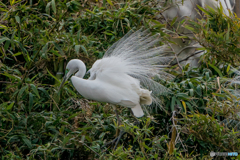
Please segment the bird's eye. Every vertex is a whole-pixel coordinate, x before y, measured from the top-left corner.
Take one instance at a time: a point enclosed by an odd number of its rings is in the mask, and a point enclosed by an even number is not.
[[[65,73],[66,75],[69,71],[69,69],[66,69]]]

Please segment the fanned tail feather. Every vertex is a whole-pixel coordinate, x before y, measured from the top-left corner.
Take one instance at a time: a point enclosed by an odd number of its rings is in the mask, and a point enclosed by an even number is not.
[[[108,49],[103,58],[102,61],[106,60],[108,63],[103,63],[107,65],[103,69],[107,71],[113,73],[117,71],[126,73],[131,76],[139,80],[142,87],[152,91],[151,98],[155,104],[161,104],[160,102],[159,95],[166,94],[170,92],[166,87],[157,82],[153,80],[153,77],[164,80],[173,78],[174,76],[163,71],[163,69],[167,63],[174,57],[172,56],[166,56],[165,53],[168,47],[167,45],[159,46],[161,39],[158,34],[152,36],[149,30],[140,29],[135,32],[132,30],[128,32],[125,36],[115,43]],[[143,94],[142,101],[146,104],[150,104],[147,94],[149,93],[144,92]],[[108,62],[111,61],[112,63]]]
[[[152,103],[151,93],[153,92],[150,91],[145,89],[141,89],[140,104],[144,104],[149,105]]]

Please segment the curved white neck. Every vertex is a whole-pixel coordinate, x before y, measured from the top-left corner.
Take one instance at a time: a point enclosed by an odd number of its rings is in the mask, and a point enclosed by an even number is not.
[[[79,61],[77,64],[78,72],[74,75],[80,78],[83,78],[86,72],[86,67],[84,63],[80,60]]]

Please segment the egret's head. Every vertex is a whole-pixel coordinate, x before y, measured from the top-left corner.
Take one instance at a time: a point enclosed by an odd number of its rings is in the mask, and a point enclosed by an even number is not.
[[[83,78],[84,74],[85,76],[86,71],[86,67],[85,65],[81,60],[77,59],[72,59],[74,60],[70,60],[67,65],[67,67],[66,65],[65,75],[61,84],[59,88],[59,91],[63,85],[71,76],[72,75],[75,73],[77,73],[74,75],[80,78]]]

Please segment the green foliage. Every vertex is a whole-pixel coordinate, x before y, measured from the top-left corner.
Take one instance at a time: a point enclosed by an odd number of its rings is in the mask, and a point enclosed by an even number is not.
[[[1,4],[0,27],[0,123],[0,159],[175,159],[190,159],[209,158],[209,151],[240,151],[239,140],[239,129],[235,124],[239,122],[239,117],[235,113],[239,112],[239,96],[231,92],[239,87],[230,85],[229,81],[235,74],[229,64],[222,67],[214,61],[204,63],[199,69],[190,69],[186,65],[182,73],[177,75],[174,80],[161,83],[171,89],[173,95],[162,97],[165,106],[163,111],[158,109],[149,111],[151,115],[138,119],[139,125],[134,124],[135,119],[126,107],[117,107],[123,124],[118,126],[116,116],[109,104],[89,101],[81,97],[69,82],[65,84],[61,94],[57,92],[67,60],[78,58],[84,61],[89,69],[95,60],[102,57],[106,49],[134,27],[138,28],[144,26],[164,35],[160,30],[164,25],[154,19],[158,11],[149,5],[149,1],[127,1],[122,2],[107,0],[101,2],[77,0],[69,1],[52,0],[28,1],[10,1],[2,0]],[[237,35],[231,34],[236,26],[234,17],[232,21],[224,16],[220,16],[220,20],[225,19],[230,28],[228,44],[222,41],[218,48],[208,48],[208,55],[216,56],[216,52],[222,53],[227,49],[229,54],[238,49]],[[118,136],[120,129],[126,132],[120,141],[117,149],[113,150],[111,146],[103,146],[105,144]],[[172,152],[169,151],[173,127],[177,132],[176,142]],[[212,37],[222,34],[226,37],[226,25],[222,28],[211,31]],[[213,15],[207,19],[211,27],[218,26],[216,19]],[[235,121],[231,125],[227,121]],[[172,124],[175,117],[176,124]],[[236,44],[235,49],[231,43]],[[203,26],[201,30],[207,30]],[[174,111],[176,116],[171,115]],[[238,58],[234,62],[238,63]]]
[[[225,62],[230,63],[235,66],[239,66],[240,55],[239,57],[240,48],[239,50],[240,43],[239,38],[240,40],[240,33],[239,29],[240,23],[239,24],[239,19],[235,14],[235,17],[232,15],[229,17],[224,14],[222,8],[215,10],[209,7],[205,9],[198,7],[203,13],[206,18],[204,19],[200,19],[196,22],[190,20],[190,24],[186,25],[185,27],[193,32],[195,35],[196,40],[207,50],[207,54],[205,54],[204,59],[207,60],[210,58],[214,60],[216,60],[216,59],[220,62]]]

